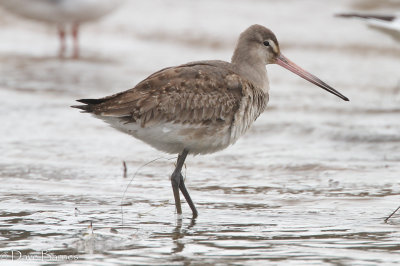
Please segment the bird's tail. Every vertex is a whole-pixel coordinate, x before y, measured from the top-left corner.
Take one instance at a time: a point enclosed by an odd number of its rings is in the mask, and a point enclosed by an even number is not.
[[[92,113],[95,105],[103,103],[106,100],[102,99],[80,99],[76,101],[85,104],[83,105],[74,105],[70,107],[75,108],[83,110],[83,112],[90,113]]]

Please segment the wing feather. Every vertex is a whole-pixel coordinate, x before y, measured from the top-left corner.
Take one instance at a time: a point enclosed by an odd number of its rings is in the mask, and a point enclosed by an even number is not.
[[[103,116],[124,117],[125,121],[130,122],[140,121],[142,127],[155,123],[166,122],[201,124],[208,123],[214,121],[230,119],[233,115],[240,107],[240,103],[244,94],[242,90],[244,86],[251,86],[250,82],[245,80],[231,70],[207,64],[189,64],[176,67],[167,68],[153,74],[133,88],[129,90],[100,99],[92,100],[84,100],[89,105],[80,108],[98,115]]]

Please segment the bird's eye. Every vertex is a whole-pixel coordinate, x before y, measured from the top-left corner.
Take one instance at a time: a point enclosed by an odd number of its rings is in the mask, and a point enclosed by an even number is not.
[[[263,42],[264,46],[270,46],[270,45],[269,41],[265,41]]]

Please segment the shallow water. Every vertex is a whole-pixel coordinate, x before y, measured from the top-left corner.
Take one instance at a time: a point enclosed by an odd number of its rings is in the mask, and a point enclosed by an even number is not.
[[[400,103],[400,45],[385,35],[369,29],[361,22],[339,19],[331,15],[337,12],[371,7],[358,1],[226,1],[159,1],[154,2],[128,1],[125,6],[103,20],[83,27],[81,36],[82,56],[80,60],[58,59],[55,31],[52,27],[23,20],[0,11],[0,117],[2,124],[0,132],[0,264],[14,265],[55,263],[89,265],[147,264],[272,265],[396,265],[400,259],[400,213],[384,224],[384,220],[400,203]],[[219,153],[187,158],[185,170],[186,184],[199,210],[199,217],[192,221],[189,207],[184,202],[182,219],[176,218],[169,178],[176,156],[163,154],[128,136],[115,131],[96,119],[70,108],[75,99],[108,95],[131,87],[151,73],[161,68],[194,60],[214,58],[229,60],[238,34],[253,22],[269,26],[277,35],[285,55],[336,88],[352,100],[346,103],[275,66],[268,67],[271,85],[271,97],[267,110],[235,145]],[[379,11],[393,11],[393,1],[382,1]],[[123,178],[122,160],[127,162],[128,176]],[[310,10],[321,10],[309,17]]]

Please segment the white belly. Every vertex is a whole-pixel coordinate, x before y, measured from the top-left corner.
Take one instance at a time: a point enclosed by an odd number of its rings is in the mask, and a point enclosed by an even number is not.
[[[230,125],[229,125],[224,122],[217,126],[201,125],[179,124],[170,122],[157,124],[146,127],[142,127],[136,123],[127,123],[119,118],[115,117],[108,117],[96,116],[109,124],[113,127],[138,139],[139,139],[157,149],[169,153],[176,154],[181,153],[184,149],[188,149],[190,154],[201,154],[212,153],[225,148],[237,140],[232,141]]]

